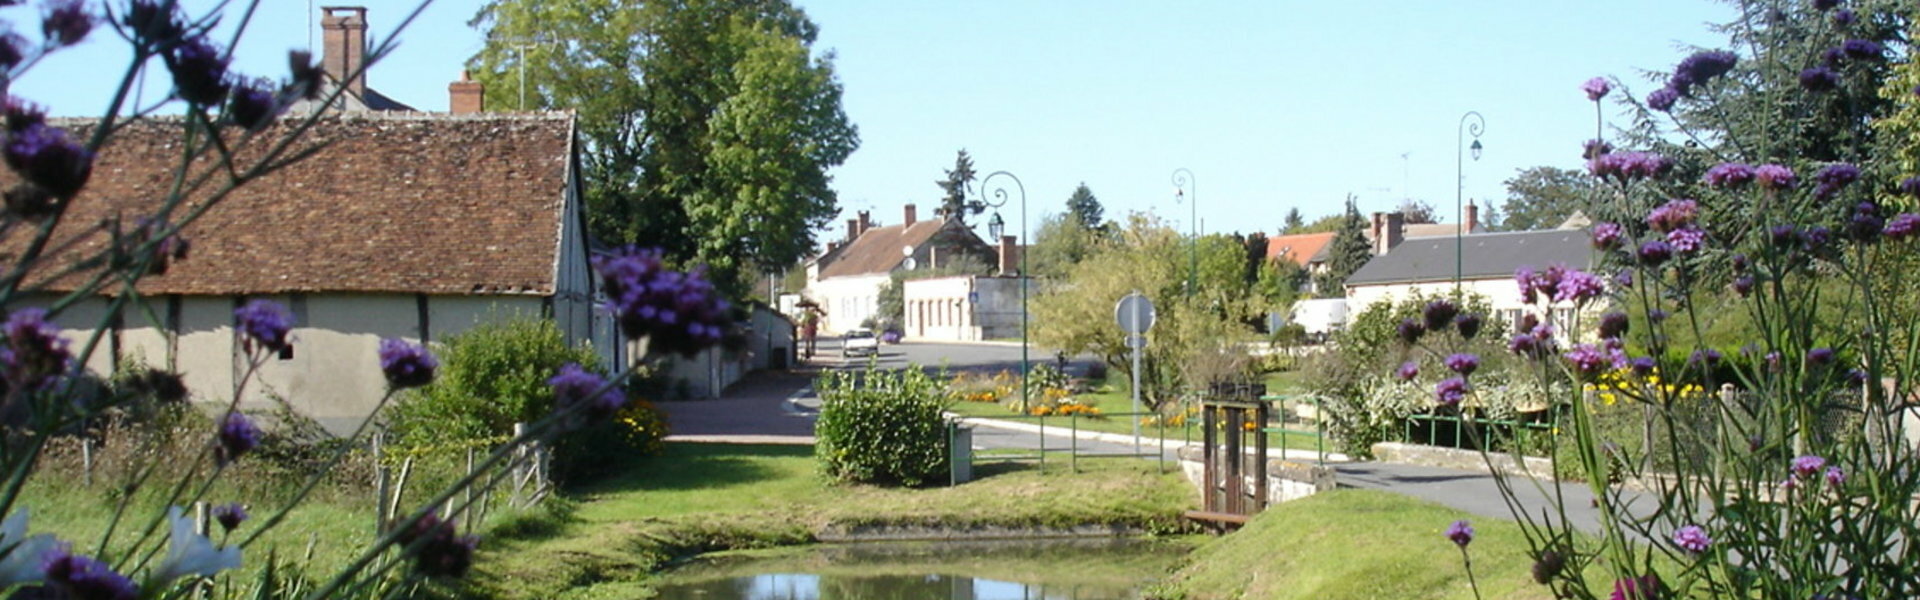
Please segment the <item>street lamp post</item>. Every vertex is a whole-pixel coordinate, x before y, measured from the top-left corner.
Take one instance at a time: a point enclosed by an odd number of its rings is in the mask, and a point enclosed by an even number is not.
[[[1172,182],[1175,188],[1176,203],[1184,201],[1190,205],[1190,267],[1186,293],[1189,298],[1197,291],[1197,245],[1198,241],[1197,224],[1197,199],[1196,195],[1197,183],[1193,173],[1185,168],[1176,168],[1172,174]]]
[[[1456,269],[1454,286],[1457,293],[1462,283],[1464,233],[1467,225],[1463,220],[1464,155],[1467,148],[1464,144],[1467,134],[1471,135],[1473,139],[1470,149],[1474,160],[1479,160],[1484,149],[1478,138],[1483,134],[1485,126],[1484,117],[1476,111],[1469,111],[1460,118],[1456,141]]]
[[[1010,179],[1014,189],[1018,194],[1021,213],[1019,239],[1024,241],[1027,230],[1026,196],[1023,183],[1016,176],[1004,170],[994,172],[980,179],[979,193],[966,207],[976,214],[990,208],[996,209],[989,222],[989,229],[997,244],[1005,223],[1000,217],[997,209],[1005,205],[1008,199],[1009,191],[1004,182],[997,185],[991,183],[998,178]],[[1021,412],[1027,412],[1029,397],[1029,340],[1028,289],[1029,279],[1026,267],[1026,251],[1019,251],[1019,268],[1021,303]]]

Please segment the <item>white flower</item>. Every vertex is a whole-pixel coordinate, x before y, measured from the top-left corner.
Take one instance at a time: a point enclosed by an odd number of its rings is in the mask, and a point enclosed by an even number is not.
[[[153,575],[155,581],[162,584],[186,575],[211,576],[223,570],[241,567],[241,548],[231,546],[217,549],[209,538],[195,532],[194,521],[184,516],[182,508],[175,506],[169,508],[168,518],[171,523],[170,544],[166,558]]]
[[[55,547],[57,542],[53,536],[46,534],[27,536],[28,510],[23,508],[0,521],[0,588],[23,584],[39,582],[44,578],[42,559],[45,553]]]

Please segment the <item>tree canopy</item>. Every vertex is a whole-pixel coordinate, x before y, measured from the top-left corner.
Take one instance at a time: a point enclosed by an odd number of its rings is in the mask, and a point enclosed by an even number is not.
[[[977,179],[972,159],[964,148],[957,152],[954,167],[945,172],[945,178],[934,182],[943,192],[942,200],[937,212],[941,217],[964,219],[966,214],[967,192],[969,184]]]
[[[1104,209],[1088,186],[1083,181],[1075,189],[1067,201],[1068,212],[1075,217],[1079,226],[1088,230],[1093,230],[1104,226]]]
[[[469,62],[476,79],[485,84],[487,106],[493,110],[575,110],[578,116],[590,233],[603,242],[661,247],[672,261],[707,263],[719,284],[732,286],[754,265],[789,265],[813,249],[813,232],[838,213],[828,170],[842,163],[859,146],[857,130],[844,113],[831,55],[815,55],[810,47],[818,30],[803,11],[783,0],[489,0],[470,23],[487,32],[487,43]]]
[[[1502,208],[1504,215],[1501,226],[1507,230],[1521,231],[1554,228],[1576,212],[1585,210],[1596,189],[1596,180],[1581,171],[1545,166],[1537,166],[1521,170],[1505,182],[1508,194]]]
[[[1326,271],[1319,276],[1317,287],[1320,294],[1327,297],[1338,297],[1344,295],[1344,281],[1372,258],[1372,246],[1366,237],[1369,227],[1367,222],[1358,211],[1353,198],[1349,197],[1330,251]]]

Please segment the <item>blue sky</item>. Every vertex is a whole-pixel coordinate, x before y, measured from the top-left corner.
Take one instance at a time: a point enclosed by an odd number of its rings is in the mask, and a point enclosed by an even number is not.
[[[1171,172],[1184,166],[1195,174],[1198,216],[1207,231],[1274,231],[1292,206],[1311,218],[1337,211],[1346,194],[1358,196],[1362,211],[1386,209],[1405,196],[1430,200],[1452,222],[1457,126],[1469,109],[1485,115],[1484,158],[1465,164],[1464,196],[1498,203],[1505,196],[1501,182],[1528,165],[1579,166],[1579,142],[1592,136],[1594,113],[1577,87],[1590,76],[1618,76],[1638,95],[1653,90],[1640,69],[1665,69],[1684,55],[1683,44],[1717,45],[1705,23],[1724,20],[1732,9],[1708,0],[1529,1],[1525,0],[1352,0],[1344,2],[935,1],[798,0],[822,30],[815,49],[835,52],[847,113],[860,129],[863,147],[833,174],[845,216],[868,209],[883,223],[898,223],[903,203],[931,207],[941,195],[935,184],[961,147],[970,151],[981,174],[1007,169],[1025,183],[1030,223],[1064,208],[1065,199],[1080,181],[1090,186],[1114,218],[1134,210],[1153,211],[1186,228],[1190,206],[1173,202]],[[372,87],[424,110],[446,110],[446,85],[482,43],[482,34],[467,27],[479,0],[443,0],[430,6],[403,36],[399,52],[369,73]],[[15,84],[13,91],[67,116],[102,110],[126,52],[103,30],[81,47],[48,60]],[[239,71],[282,77],[285,51],[318,39],[306,1],[266,0],[238,54]],[[375,36],[384,37],[415,4],[404,1],[365,1]],[[32,8],[0,10],[31,33],[39,28]],[[149,76],[147,98],[165,94],[164,70]],[[1005,216],[1017,227],[1017,206]]]

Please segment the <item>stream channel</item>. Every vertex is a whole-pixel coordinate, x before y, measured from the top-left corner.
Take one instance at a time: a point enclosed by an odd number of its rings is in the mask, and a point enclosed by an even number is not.
[[[834,600],[838,599],[991,600],[1126,600],[1140,597],[1143,587],[1163,578],[1180,565],[1190,546],[1175,542],[1120,539],[1091,540],[888,542],[825,545],[776,552],[769,556],[750,553],[703,558],[665,574],[655,585],[662,599],[737,600]]]

